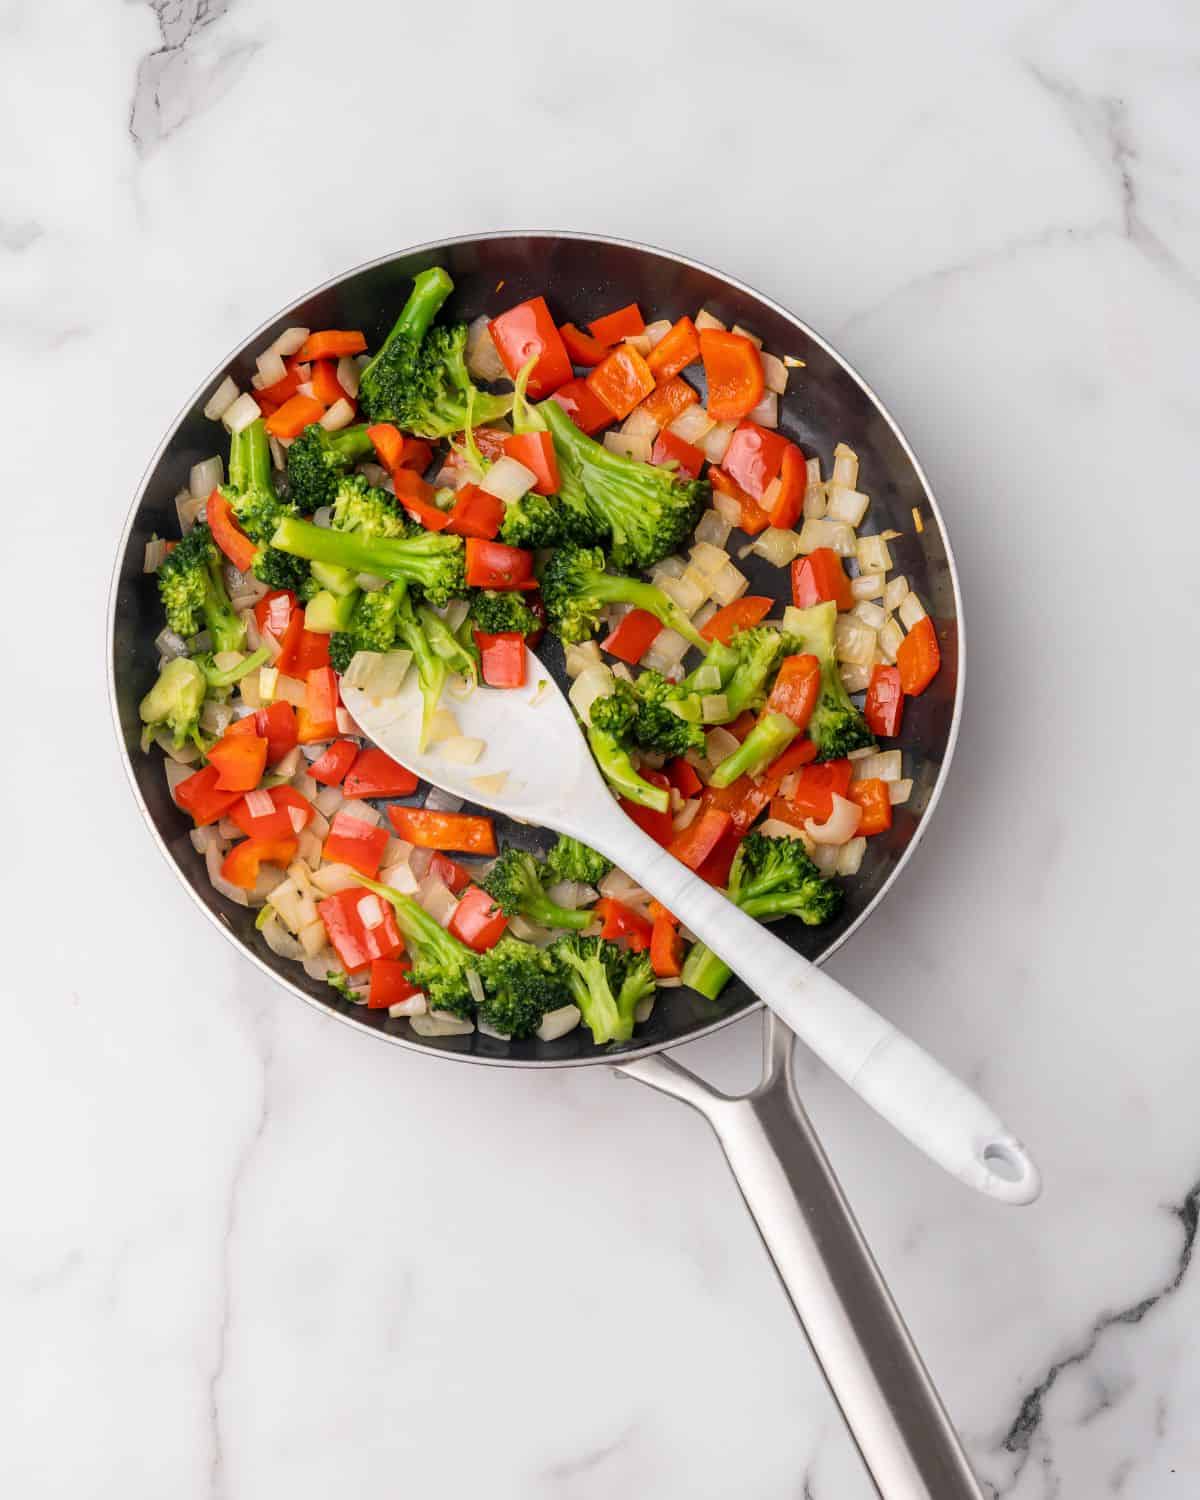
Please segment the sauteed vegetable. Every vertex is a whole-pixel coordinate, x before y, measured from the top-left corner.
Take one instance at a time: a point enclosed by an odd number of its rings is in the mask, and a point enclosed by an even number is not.
[[[629,1041],[662,987],[682,984],[715,999],[730,971],[609,861],[572,838],[558,838],[545,857],[497,844],[492,818],[468,811],[359,738],[338,696],[341,679],[385,699],[415,672],[423,700],[421,743],[461,766],[485,748],[458,733],[453,703],[464,692],[523,686],[526,651],[550,631],[563,648],[572,704],[603,773],[624,810],[669,851],[759,920],[829,921],[872,836],[884,836],[911,791],[900,749],[879,744],[901,734],[906,699],[924,692],[939,670],[937,630],[891,560],[888,535],[859,533],[869,505],[853,449],[837,445],[830,474],[779,431],[779,403],[796,362],[764,351],[753,334],[701,312],[647,323],[636,304],[604,312],[581,331],[536,297],[468,325],[435,321],[453,285],[439,267],[419,274],[392,330],[373,355],[362,331],[288,329],[259,355],[249,391],[223,380],[205,410],[230,433],[229,452],[198,463],[177,502],[182,536],[146,547],[165,613],[158,679],[141,704],[144,747],[165,750],[167,780],[218,891],[257,912],[263,941],[353,1002],[408,1019],[420,1033],[555,1038],[583,1023],[598,1043]],[[784,571],[790,604],[751,594],[738,562],[751,552]]]

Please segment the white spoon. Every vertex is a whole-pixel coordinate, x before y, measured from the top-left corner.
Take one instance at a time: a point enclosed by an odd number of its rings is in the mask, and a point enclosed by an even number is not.
[[[389,755],[442,790],[509,816],[579,838],[604,854],[660,901],[727,964],[843,1080],[911,1142],[966,1185],[1009,1203],[1029,1203],[1040,1191],[1039,1171],[1020,1142],[981,1099],[894,1026],[672,857],[625,815],[607,789],[567,700],[537,657],[527,652],[527,686],[501,692],[482,688],[451,704],[463,736],[485,741],[480,760],[469,766],[447,763],[434,746],[417,751],[422,707],[415,670],[396,697],[380,700],[342,684],[343,702],[364,733]],[[480,789],[478,778],[506,773],[499,790]]]

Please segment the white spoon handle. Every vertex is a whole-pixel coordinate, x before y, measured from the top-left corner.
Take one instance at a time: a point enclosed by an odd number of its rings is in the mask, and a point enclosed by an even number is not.
[[[943,1066],[881,1016],[671,856],[614,806],[589,805],[587,827],[571,830],[606,855],[643,886],[722,959],[850,1087],[925,1154],[970,1187],[1008,1203],[1029,1203],[1040,1191],[1040,1173],[1023,1146],[987,1104]]]

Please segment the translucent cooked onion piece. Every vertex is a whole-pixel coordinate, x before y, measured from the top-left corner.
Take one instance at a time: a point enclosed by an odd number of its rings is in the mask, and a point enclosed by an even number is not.
[[[586,667],[574,681],[568,693],[569,700],[577,715],[586,725],[590,720],[590,708],[596,699],[610,695],[614,689],[614,680],[611,670],[602,663]]]
[[[537,477],[532,471],[512,457],[505,455],[495,461],[482,481],[480,488],[507,504],[511,504],[522,498],[536,483]]]
[[[210,420],[220,420],[239,396],[239,389],[231,377],[226,376],[218,385],[203,408],[203,415]]]
[[[832,797],[832,812],[826,821],[819,823],[810,818],[805,820],[804,829],[817,845],[842,846],[855,836],[862,816],[862,807],[833,792]]]
[[[578,1027],[582,1019],[582,1013],[573,1003],[544,1013],[536,1032],[538,1039],[545,1042],[554,1041],[566,1035]]]
[[[222,412],[220,419],[231,435],[239,432],[255,421],[261,414],[261,410],[254,398],[247,392],[242,394]]]

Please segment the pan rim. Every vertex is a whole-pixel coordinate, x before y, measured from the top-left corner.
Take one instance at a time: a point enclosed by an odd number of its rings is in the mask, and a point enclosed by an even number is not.
[[[141,793],[123,735],[117,692],[115,655],[116,615],[123,563],[144,496],[156,468],[199,398],[239,355],[296,306],[359,275],[403,257],[494,240],[536,238],[578,241],[633,250],[708,274],[772,309],[820,347],[860,388],[889,427],[919,481],[943,543],[955,609],[957,668],[954,702],[941,764],[923,813],[905,849],[868,904],[852,923],[812,961],[823,967],[867,921],[888,894],[923,839],[941,797],[955,755],[963,711],[966,652],[965,620],[956,560],[943,515],[925,471],[901,427],[873,387],[844,356],[819,333],[781,303],[746,282],[700,260],[644,242],[578,230],[506,229],[427,240],[360,262],[291,299],[249,333],[205,376],[176,414],[143,470],[122,527],[112,570],[107,603],[106,670],[110,710],[124,774],[143,822],[163,857],[199,910],[235,949],[270,979],[320,1013],[368,1036],[427,1058],[517,1069],[531,1069],[623,1064],[707,1037],[764,1008],[760,999],[683,1035],[630,1046],[617,1052],[565,1058],[510,1058],[432,1048],[403,1036],[371,1027],[355,1015],[334,1010],[278,973],[228,927],[193,887],[174,858]]]

